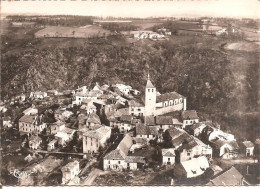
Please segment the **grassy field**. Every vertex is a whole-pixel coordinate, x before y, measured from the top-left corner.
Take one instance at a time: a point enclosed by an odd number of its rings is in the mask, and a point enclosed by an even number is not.
[[[133,20],[132,24],[139,27],[140,30],[146,30],[156,25],[159,25],[163,23],[163,21],[155,20]]]
[[[86,27],[71,27],[53,26],[48,26],[45,28],[35,33],[35,37],[37,38],[48,37],[57,37],[76,38],[88,38],[96,36],[100,36],[109,35],[110,33],[109,31],[102,28],[98,26],[94,25],[90,25]]]

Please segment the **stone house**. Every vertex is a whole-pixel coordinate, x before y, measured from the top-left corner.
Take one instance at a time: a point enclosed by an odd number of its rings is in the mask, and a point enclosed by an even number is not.
[[[162,164],[165,165],[171,165],[175,164],[175,150],[174,148],[171,148],[167,149],[162,149]]]
[[[77,161],[73,161],[75,162],[71,162],[67,164],[63,167],[61,168],[62,176],[62,184],[67,184],[73,180],[78,180],[76,181],[75,183],[74,181],[75,185],[79,184],[79,179],[77,176],[79,175],[80,171],[79,166],[79,162]],[[77,178],[78,178],[78,179],[74,179]]]
[[[98,153],[98,151],[100,147],[104,147],[106,143],[106,141],[110,138],[111,134],[111,128],[106,126],[102,126],[96,130],[86,131],[88,132],[83,133],[83,153]]]

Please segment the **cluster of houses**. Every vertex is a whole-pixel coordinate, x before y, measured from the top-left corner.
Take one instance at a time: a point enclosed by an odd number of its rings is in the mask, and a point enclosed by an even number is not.
[[[171,33],[168,29],[164,28],[161,28],[157,30],[157,32],[152,31],[148,30],[131,31],[130,33],[130,37],[131,36],[136,39],[150,39],[154,40],[163,39],[167,36],[171,35]]]
[[[136,155],[136,151],[157,143],[163,144],[157,156],[161,156],[161,165],[165,167],[175,165],[174,171],[175,177],[186,178],[190,178],[202,175],[211,165],[210,163],[213,157],[217,157],[225,159],[230,159],[236,157],[241,152],[246,156],[254,156],[254,144],[250,141],[245,141],[238,144],[234,136],[221,130],[219,126],[209,121],[200,121],[199,117],[196,110],[187,110],[187,98],[176,92],[172,92],[161,94],[157,91],[148,74],[147,83],[145,87],[145,99],[142,103],[140,92],[127,85],[121,84],[101,86],[97,83],[91,90],[84,86],[75,90],[59,92],[55,90],[32,92],[28,98],[44,103],[55,97],[59,99],[70,99],[68,104],[64,100],[56,101],[60,106],[53,108],[47,108],[44,113],[40,112],[36,104],[23,111],[23,114],[19,120],[19,133],[28,135],[29,149],[34,150],[41,149],[43,144],[47,142],[46,151],[58,150],[71,142],[75,137],[77,141],[82,141],[82,153],[87,155],[100,153],[101,149],[108,149],[102,154],[103,170],[113,170],[117,171],[142,169],[147,166],[150,160],[143,155]],[[79,183],[79,162],[74,161],[62,168],[62,184]],[[53,115],[53,120],[49,122],[46,118],[46,113]],[[118,140],[108,142],[114,134]],[[218,179],[213,179],[210,184],[216,185]]]

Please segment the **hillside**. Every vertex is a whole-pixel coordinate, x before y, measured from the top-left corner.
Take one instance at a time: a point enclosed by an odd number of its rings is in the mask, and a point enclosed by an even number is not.
[[[22,92],[26,93],[37,90],[60,89],[72,89],[82,85],[94,86],[95,82],[111,84],[118,82],[128,84],[143,92],[146,81],[148,70],[154,84],[161,93],[173,91],[177,91],[188,98],[188,109],[197,109],[202,119],[208,118],[220,122],[225,129],[237,130],[233,128],[241,128],[245,131],[252,125],[260,124],[257,118],[257,106],[259,102],[258,88],[259,76],[259,55],[256,51],[247,56],[248,52],[226,51],[219,50],[219,46],[223,43],[222,39],[210,37],[197,37],[173,36],[167,41],[158,42],[147,40],[131,42],[123,37],[117,36],[84,40],[74,39],[35,39],[27,34],[27,38],[23,39],[14,46],[7,46],[2,50],[1,91],[2,97],[16,95]],[[10,43],[14,41],[9,32],[4,39]],[[249,113],[251,117],[238,116],[238,112],[242,114]],[[249,130],[257,133],[259,128],[255,126],[256,130]],[[242,89],[238,90],[241,85]]]

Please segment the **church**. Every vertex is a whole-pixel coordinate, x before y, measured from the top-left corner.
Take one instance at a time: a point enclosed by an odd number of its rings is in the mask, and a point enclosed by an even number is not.
[[[179,111],[185,111],[186,109],[186,97],[185,97],[181,95],[176,92],[171,92],[159,95],[157,95],[157,91],[155,86],[152,83],[150,79],[150,75],[148,73],[147,85],[146,83],[145,94],[145,110],[144,115],[147,116],[156,116],[166,114],[170,112]]]

